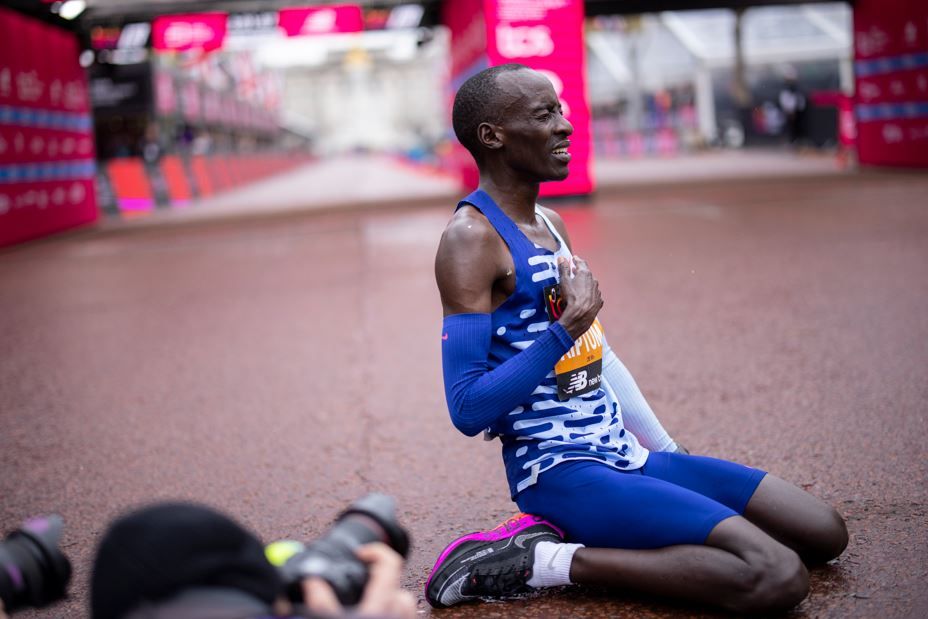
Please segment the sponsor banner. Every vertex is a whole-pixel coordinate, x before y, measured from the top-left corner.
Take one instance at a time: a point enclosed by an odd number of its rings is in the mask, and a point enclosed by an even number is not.
[[[362,12],[359,5],[334,5],[319,7],[298,7],[281,9],[278,14],[278,25],[290,37],[310,35],[360,32],[363,28]]]
[[[899,118],[877,122],[860,122],[857,127],[858,142],[861,149],[867,144],[868,149],[865,162],[879,165],[928,167],[928,115],[917,118]],[[864,153],[862,149],[860,158],[864,162]]]
[[[0,164],[30,164],[49,163],[94,157],[93,139],[91,133],[72,133],[55,129],[49,129],[11,125],[0,122]]]
[[[27,33],[25,25],[29,20],[25,17],[11,11],[0,8],[0,37],[6,44],[0,77],[0,92],[8,95],[4,99],[12,105],[21,106],[32,108],[36,106],[38,96],[34,93],[39,87],[37,73],[28,58],[29,52],[27,41]]]
[[[448,27],[451,35],[451,74],[454,90],[469,77],[487,66],[486,52],[487,32],[482,0],[460,0],[444,3],[442,18],[444,25]]]
[[[61,40],[54,36],[46,24],[32,19],[27,19],[23,24],[28,69],[17,77],[17,84],[22,86],[20,92],[24,99],[31,106],[40,109],[47,109],[51,108],[50,85],[53,78],[60,78],[61,73],[53,65],[54,60],[51,54],[46,53],[49,47],[60,55]]]
[[[527,65],[541,72],[549,78],[561,100],[565,117],[572,123],[570,176],[562,182],[543,184],[541,192],[543,196],[589,194],[595,187],[592,173],[591,122],[586,85],[586,64],[583,27],[584,8],[582,0],[553,0],[546,2],[531,2],[527,0],[484,0],[487,37],[487,53],[491,66],[514,62]]]
[[[94,178],[40,182],[0,183],[0,247],[50,234],[68,227],[94,221],[98,217],[94,193]]]
[[[278,35],[278,16],[276,11],[268,11],[247,11],[230,13],[227,22],[227,34],[230,40],[237,39],[247,39],[251,38]]]
[[[854,30],[855,58],[857,62],[875,59],[883,61],[891,57],[927,51],[925,45],[928,40],[928,21],[925,14],[923,0],[857,0],[854,9]]]
[[[107,110],[124,114],[131,113],[132,110],[139,111],[147,110],[152,99],[152,65],[148,63],[136,63],[127,65],[95,64],[89,70],[91,100],[96,111]],[[154,87],[159,87],[156,79]]]
[[[78,61],[79,45],[73,34],[37,20],[0,8],[0,116],[0,246],[26,240],[95,220],[98,216],[94,191],[95,157],[87,82]]]
[[[489,66],[486,51],[487,32],[482,0],[459,0],[455,2],[444,2],[442,9],[442,20],[444,25],[448,27],[451,37],[450,48],[451,61],[447,95],[447,114],[450,121],[454,95],[466,79],[483,69]],[[443,167],[457,174],[464,191],[470,191],[476,188],[479,182],[479,173],[472,157],[456,139],[449,150],[442,158]]]
[[[857,97],[859,102],[863,104],[876,104],[909,101],[928,101],[928,63],[924,67],[897,71],[863,77],[858,71],[857,88]]]
[[[859,162],[866,164],[928,167],[928,25],[922,0],[893,0],[889,1],[859,0],[854,7],[855,72],[857,81],[855,95]]]
[[[228,14],[222,13],[202,13],[198,14],[161,16],[154,19],[152,27],[152,44],[154,49],[160,51],[183,51],[197,49],[205,51],[213,51],[222,47],[226,34]]]
[[[46,43],[43,47],[43,53],[52,58],[48,53],[49,41],[54,41],[53,47],[58,60],[53,63],[53,76],[49,85],[50,106],[54,109],[84,115],[88,120],[87,129],[91,130],[89,122],[92,110],[89,94],[89,88],[85,71],[79,64],[80,46],[76,37],[70,33],[53,28],[45,36]]]

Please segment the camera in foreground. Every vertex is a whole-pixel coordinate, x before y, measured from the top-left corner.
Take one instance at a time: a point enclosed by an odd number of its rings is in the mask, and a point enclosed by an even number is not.
[[[371,493],[351,504],[337,519],[333,526],[320,538],[306,545],[290,540],[279,541],[266,546],[267,559],[278,568],[286,584],[289,597],[295,601],[302,601],[301,583],[307,577],[318,577],[326,581],[333,589],[340,603],[345,606],[355,606],[361,599],[368,577],[367,566],[354,555],[357,548],[370,542],[381,542],[386,544],[406,559],[410,546],[408,534],[397,522],[394,500],[386,494]]]
[[[71,563],[58,547],[61,540],[64,524],[60,516],[52,515],[30,519],[0,542],[0,597],[7,613],[29,607],[43,607],[64,598],[71,573]]]

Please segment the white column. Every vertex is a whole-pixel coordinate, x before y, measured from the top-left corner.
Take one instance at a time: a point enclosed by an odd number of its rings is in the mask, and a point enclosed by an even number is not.
[[[853,95],[855,91],[855,79],[852,59],[848,57],[842,57],[839,63],[839,72],[840,88],[842,92],[849,95]]]
[[[709,69],[704,63],[700,63],[696,71],[695,80],[695,102],[700,133],[707,143],[712,143],[717,138],[717,127],[711,73]]]

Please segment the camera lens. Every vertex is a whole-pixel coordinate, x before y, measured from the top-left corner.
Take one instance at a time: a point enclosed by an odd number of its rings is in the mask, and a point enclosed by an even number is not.
[[[310,576],[317,576],[327,581],[343,605],[351,606],[359,602],[368,578],[367,566],[355,556],[354,552],[358,547],[371,542],[383,542],[404,557],[408,554],[409,546],[408,534],[397,522],[393,498],[383,494],[372,493],[354,502],[339,517],[331,528],[321,537],[305,546],[297,542],[275,542],[266,549],[267,558],[279,568],[293,600],[301,599],[300,581]]]
[[[0,544],[0,596],[8,613],[26,607],[42,607],[65,597],[67,585],[71,575],[71,564],[58,548],[64,525],[60,516],[52,515],[45,517],[37,517],[28,521],[19,529],[11,533]]]

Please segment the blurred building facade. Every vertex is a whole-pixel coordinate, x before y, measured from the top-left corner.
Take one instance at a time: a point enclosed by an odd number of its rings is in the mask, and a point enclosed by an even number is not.
[[[327,155],[356,151],[378,151],[416,153],[431,149],[447,135],[447,104],[443,84],[447,82],[448,37],[445,28],[373,31],[363,35],[343,35],[312,40],[279,41],[261,51],[259,58],[269,67],[280,66],[284,74],[283,119],[287,126],[296,127],[312,136],[313,150],[316,154]]]

